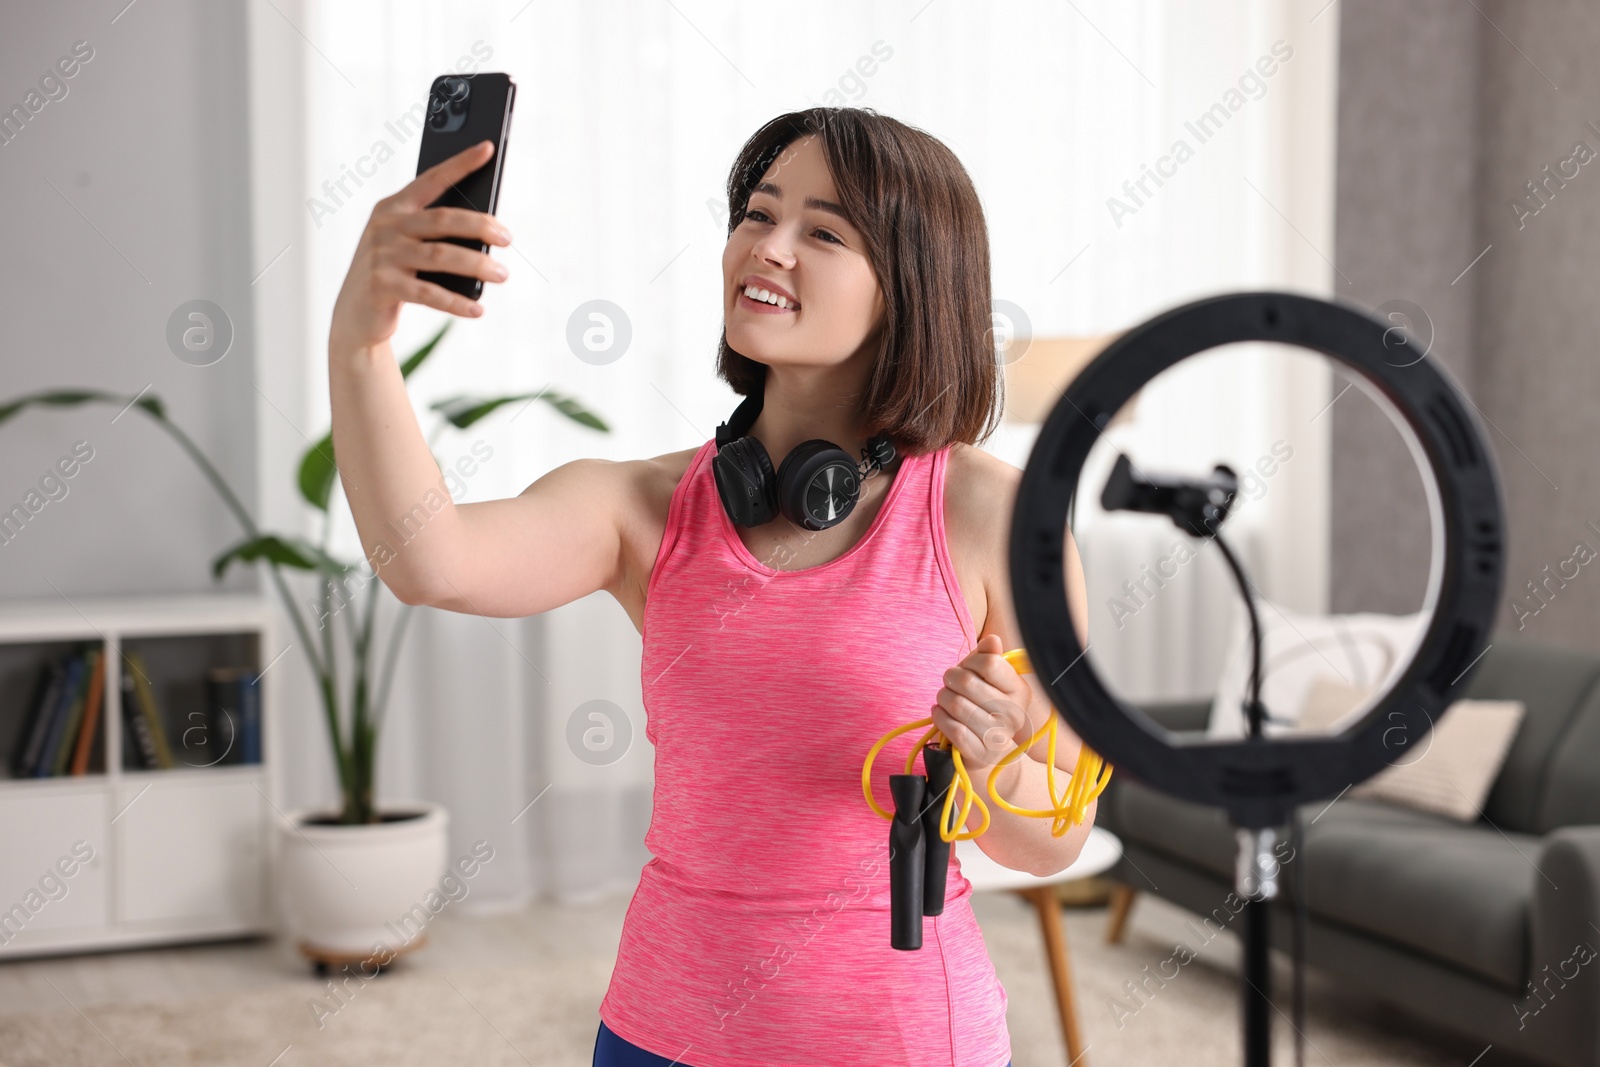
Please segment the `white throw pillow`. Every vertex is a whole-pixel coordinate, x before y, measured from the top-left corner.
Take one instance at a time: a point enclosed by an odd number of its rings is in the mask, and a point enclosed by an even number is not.
[[[1417,745],[1417,750],[1349,790],[1348,796],[1368,798],[1436,813],[1464,822],[1476,821],[1506,758],[1526,710],[1522,701],[1458,700],[1450,706]]]
[[[1263,673],[1262,700],[1271,719],[1262,726],[1266,737],[1290,734],[1319,678],[1373,693],[1386,689],[1393,675],[1408,664],[1427,623],[1421,612],[1401,616],[1373,613],[1338,615],[1307,615],[1283,609],[1263,600],[1256,603],[1262,627]],[[1237,614],[1234,637],[1216,693],[1207,730],[1207,738],[1243,738],[1248,732],[1243,706],[1250,668],[1249,626],[1242,609]]]

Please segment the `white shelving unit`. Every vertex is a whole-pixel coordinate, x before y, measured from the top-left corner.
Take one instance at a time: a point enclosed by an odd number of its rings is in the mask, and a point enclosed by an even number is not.
[[[56,599],[0,603],[0,750],[8,759],[28,712],[38,665],[82,641],[101,642],[106,668],[99,735],[90,774],[39,778],[0,777],[0,959],[272,932],[271,834],[280,794],[278,718],[270,669],[261,680],[261,763],[124,770],[126,736],[121,708],[122,649],[138,647],[146,662],[175,752],[184,706],[202,700],[200,681],[208,667],[237,665],[261,672],[283,651],[270,603],[258,595],[227,595]]]

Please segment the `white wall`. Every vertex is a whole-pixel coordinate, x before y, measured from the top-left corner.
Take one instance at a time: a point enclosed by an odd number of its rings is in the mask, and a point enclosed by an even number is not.
[[[79,40],[94,53],[65,84],[66,96],[47,102],[0,151],[0,194],[4,255],[0,257],[0,313],[6,341],[0,351],[0,398],[56,387],[85,387],[158,397],[248,502],[257,491],[257,402],[252,279],[264,265],[251,233],[245,15],[242,6],[178,0],[172,3],[104,4],[9,5],[0,39],[0,106],[9,112]],[[209,560],[240,531],[193,464],[139,412],[97,406],[25,414],[0,425],[0,510],[20,502],[76,440],[87,441],[94,455],[0,552],[0,598],[213,590]],[[166,342],[167,318],[180,304],[198,298],[212,300],[233,320],[232,350],[212,366],[197,367],[176,358]],[[236,570],[222,587],[253,589],[255,575]]]

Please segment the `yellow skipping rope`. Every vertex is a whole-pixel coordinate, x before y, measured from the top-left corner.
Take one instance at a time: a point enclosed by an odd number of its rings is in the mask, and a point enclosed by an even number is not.
[[[1052,836],[1062,836],[1070,827],[1084,822],[1088,806],[1104,791],[1114,769],[1084,743],[1081,747],[1066,793],[1057,795],[1055,759],[1058,715],[1053,708],[1046,723],[1027,742],[994,764],[987,781],[987,794],[1000,808],[1023,817],[1052,818]],[[975,839],[989,827],[990,811],[973,786],[959,750],[952,751],[956,776],[946,793],[940,819],[940,838],[946,842]],[[1001,770],[1048,737],[1046,768],[1052,809],[1025,809],[1014,806],[998,795],[994,786]],[[862,768],[862,789],[870,808],[887,821],[895,817],[876,802],[871,792],[871,769],[876,756],[889,741],[906,732],[925,726],[930,727],[906,757],[904,773],[911,774],[916,757],[925,744],[936,743],[940,749],[952,750],[952,744],[932,722],[931,716],[894,728],[875,743],[868,754]],[[1026,649],[1017,648],[1002,654],[1019,674],[1033,673]],[[974,803],[980,808],[981,824],[970,832],[957,832],[957,827],[964,826]],[[958,820],[951,819],[958,789],[965,794]]]

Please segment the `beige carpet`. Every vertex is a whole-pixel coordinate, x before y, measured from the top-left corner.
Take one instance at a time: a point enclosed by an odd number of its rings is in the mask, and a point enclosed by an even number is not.
[[[28,1010],[0,1009],[0,1063],[5,1067],[155,1067],[268,1067],[439,1064],[580,1066],[590,1064],[599,1003],[607,984],[622,907],[614,902],[564,920],[558,913],[485,918],[446,915],[436,926],[435,941],[411,962],[357,988],[338,1012],[319,1021],[309,1002],[326,990],[278,946],[255,947],[253,988],[205,995],[93,997],[86,967],[130,967],[136,953],[5,964],[0,976],[34,999]],[[1128,941],[1116,947],[1103,944],[1104,909],[1070,909],[1067,915],[1089,1065],[1221,1066],[1239,1063],[1236,945],[1221,936],[1134,1013],[1118,1018],[1109,1006],[1114,998],[1131,1005],[1122,983],[1170,956],[1184,914],[1159,901],[1143,900],[1135,911]],[[1404,1023],[1321,977],[1313,984],[1305,1063],[1317,1067],[1463,1067],[1479,1049],[1440,1035],[1419,1036]],[[1009,994],[1014,1067],[1060,1067],[1066,1060],[1034,915],[1014,896],[985,894],[974,900],[996,968]],[[144,964],[169,971],[209,951],[165,949]],[[1289,1026],[1279,1018],[1275,1063],[1292,1065]],[[1276,988],[1283,1011],[1290,1010],[1286,970]],[[200,981],[211,988],[226,984],[217,974]]]

